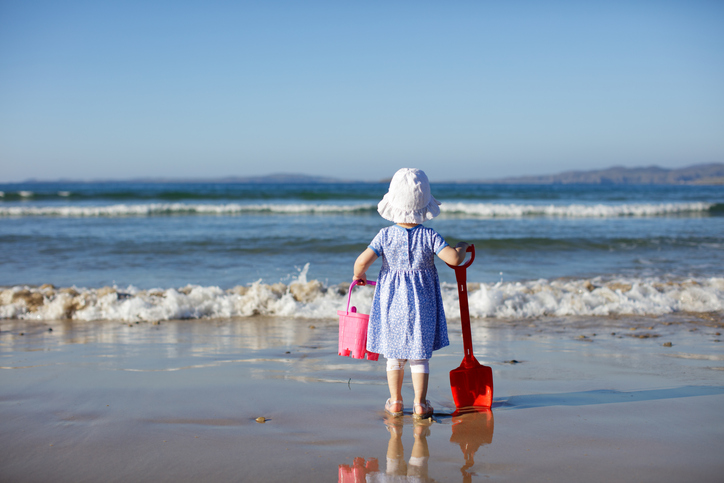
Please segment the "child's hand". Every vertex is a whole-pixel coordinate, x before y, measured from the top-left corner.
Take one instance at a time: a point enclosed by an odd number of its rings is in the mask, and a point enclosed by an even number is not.
[[[461,241],[456,244],[456,248],[460,248],[464,249],[461,251],[466,252],[467,250],[467,248],[471,245],[469,244]]]
[[[359,283],[359,285],[363,285],[363,286],[367,284],[367,280],[366,273],[363,273],[359,275],[355,275],[353,278],[354,281],[358,281]]]
[[[444,248],[438,254],[439,257],[449,265],[454,267],[461,265],[464,261],[466,257],[466,252],[470,244],[463,242],[458,242],[455,248],[448,246]]]

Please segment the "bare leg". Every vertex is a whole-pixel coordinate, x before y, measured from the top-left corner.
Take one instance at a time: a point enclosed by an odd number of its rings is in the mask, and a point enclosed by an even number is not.
[[[387,371],[387,376],[390,393],[390,397],[391,401],[401,401],[403,400],[401,392],[404,375],[404,368],[401,370],[397,370]],[[403,403],[391,404],[391,411],[395,412],[399,412],[403,410]]]
[[[428,387],[429,375],[428,373],[412,373],[412,379],[414,391],[414,403],[424,404],[426,400]],[[416,411],[418,414],[422,414],[425,411],[418,407]]]

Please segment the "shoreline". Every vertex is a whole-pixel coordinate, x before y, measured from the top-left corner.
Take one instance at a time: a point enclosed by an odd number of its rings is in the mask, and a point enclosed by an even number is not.
[[[436,409],[433,423],[422,429],[412,423],[409,373],[404,387],[405,415],[400,421],[387,421],[381,405],[388,396],[383,364],[336,356],[336,320],[265,318],[165,321],[160,323],[0,321],[0,431],[0,475],[7,481],[199,481],[333,481],[362,463],[373,482],[387,471],[414,471],[426,481],[487,481],[488,477],[511,481],[632,481],[718,481],[724,467],[718,451],[724,441],[724,422],[718,417],[724,400],[724,357],[717,333],[724,332],[721,313],[651,317],[589,317],[510,321],[473,320],[474,352],[481,362],[493,368],[495,384],[493,413],[455,416],[447,376],[463,359],[459,324],[449,321],[450,344],[431,358],[430,398]]]

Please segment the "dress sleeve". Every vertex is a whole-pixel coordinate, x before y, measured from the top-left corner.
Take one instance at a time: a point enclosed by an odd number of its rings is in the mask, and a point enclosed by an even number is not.
[[[374,251],[377,257],[381,257],[383,253],[383,248],[384,232],[382,229],[375,237],[372,241],[368,247]]]
[[[449,246],[447,242],[443,238],[443,237],[433,230],[432,235],[432,242],[434,253],[437,255],[445,247]]]

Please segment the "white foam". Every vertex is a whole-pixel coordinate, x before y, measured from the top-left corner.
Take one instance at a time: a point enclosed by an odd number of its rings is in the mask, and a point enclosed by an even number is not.
[[[354,204],[344,205],[322,204],[199,204],[173,203],[151,203],[149,204],[123,204],[96,206],[22,206],[0,207],[0,216],[47,216],[70,217],[111,217],[192,214],[213,215],[231,215],[249,213],[286,213],[290,214],[305,213],[311,214],[340,213],[346,213],[371,210],[374,206],[370,204]]]
[[[714,203],[694,202],[692,203],[659,203],[627,204],[607,205],[603,204],[589,205],[578,204],[558,205],[530,205],[508,204],[478,203],[443,203],[440,207],[444,213],[471,215],[482,218],[508,218],[532,216],[566,217],[579,218],[605,218],[629,216],[638,217],[655,216],[708,211]]]
[[[597,278],[590,280],[541,280],[525,282],[489,284],[481,284],[479,289],[470,292],[469,301],[471,317],[520,318],[578,315],[585,316],[636,315],[658,315],[680,312],[703,312],[724,310],[724,278],[693,279],[676,281],[651,278],[641,279],[620,278],[609,280]],[[454,305],[454,301],[448,297],[446,306]]]
[[[99,217],[149,216],[156,215],[191,214],[210,215],[233,215],[249,213],[311,214],[323,214],[368,212],[376,210],[376,204],[365,203],[347,204],[291,203],[246,204],[233,203],[225,204],[150,203],[140,204],[43,206],[20,206],[0,207],[0,217],[17,216]],[[686,203],[655,203],[606,205],[602,204],[592,205],[573,204],[563,205],[532,205],[477,203],[444,203],[440,206],[442,215],[467,216],[477,218],[508,218],[538,216],[581,218],[644,217],[707,212],[714,204],[701,202]],[[26,197],[32,196],[32,192],[19,192]]]
[[[18,286],[0,291],[0,318],[10,319],[58,320],[66,318],[88,321],[101,320],[150,321],[176,319],[248,317],[255,315],[281,316],[300,319],[333,318],[346,306],[347,285],[327,287],[317,280],[307,281],[304,269],[297,279],[287,285],[281,283],[270,285],[258,281],[248,286],[226,290],[213,286],[188,286],[176,289],[140,290],[132,286],[123,289],[116,287],[59,289]],[[724,278],[709,278],[678,280],[665,280],[654,278],[618,278],[609,279],[547,280],[471,285],[469,295],[471,317],[504,318],[526,318],[552,316],[566,316],[658,315],[680,312],[707,312],[724,310]],[[455,284],[442,284],[444,306],[449,319],[460,318],[457,292]],[[354,289],[352,304],[358,306],[360,312],[368,313],[373,294],[372,288]]]

